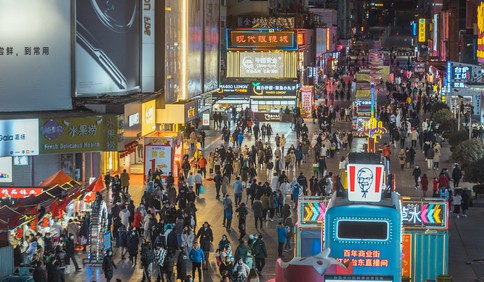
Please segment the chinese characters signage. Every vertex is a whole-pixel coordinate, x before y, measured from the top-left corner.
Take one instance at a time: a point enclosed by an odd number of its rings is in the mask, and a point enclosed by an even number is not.
[[[383,179],[384,169],[383,165],[357,164],[350,164],[347,166],[349,178],[348,179],[348,198],[350,201],[367,202],[379,202],[381,199],[381,195],[383,184]]]
[[[284,52],[240,52],[240,64],[239,77],[284,77]]]
[[[40,195],[43,191],[43,188],[35,187],[0,187],[0,198],[26,198],[32,196],[36,196]]]
[[[426,42],[426,19],[422,18],[418,20],[418,42]]]
[[[439,229],[447,229],[447,201],[408,201],[404,200],[402,203],[402,221],[405,228],[416,228]]]
[[[313,103],[313,86],[303,86],[301,89],[301,106],[307,114],[311,114]]]
[[[217,92],[220,94],[244,94],[249,96],[253,96],[255,95],[259,96],[270,95],[270,96],[274,95],[278,96],[283,95],[288,95],[295,96],[297,88],[297,83],[293,82],[252,82],[250,83],[224,83],[220,85],[220,90]]]
[[[482,78],[481,69],[480,65],[463,64],[458,62],[448,61],[447,64],[447,79],[448,87],[455,88],[463,88],[467,87],[467,82],[473,81],[480,82]]]
[[[366,267],[384,267],[389,268],[389,259],[381,257],[381,252],[378,250],[363,250],[347,249],[343,249],[343,258],[338,258],[336,259],[342,263],[352,261],[353,266]]]
[[[296,35],[294,31],[267,29],[227,29],[227,50],[236,49],[265,50],[270,49],[277,50],[275,49],[296,50],[297,48]]]
[[[167,176],[170,171],[171,173],[171,146],[159,146],[145,145],[145,173],[146,175],[150,169],[153,173],[156,169],[160,169],[162,172],[162,176]]]
[[[0,120],[0,156],[18,156],[39,155],[39,150],[38,119],[19,119],[17,120]]]
[[[484,1],[478,1],[477,14],[477,57],[479,62],[484,62]]]
[[[40,1],[18,0],[14,1],[0,0],[0,66],[0,91],[4,96],[0,105],[0,112],[29,111],[70,110],[72,106],[71,95],[71,27],[71,1],[59,0]]]
[[[412,270],[411,264],[412,266],[412,255],[411,251],[412,247],[412,235],[410,234],[403,234],[402,243],[402,250],[403,254],[402,259],[402,276],[407,277],[412,277],[411,268]]]
[[[111,116],[97,116],[91,117],[69,118],[41,119],[39,130],[40,154],[61,153],[69,153],[95,151],[117,151],[118,133],[118,124],[117,117],[113,115]]]

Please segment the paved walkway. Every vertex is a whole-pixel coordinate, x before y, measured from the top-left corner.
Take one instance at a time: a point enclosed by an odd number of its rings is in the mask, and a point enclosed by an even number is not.
[[[458,219],[451,217],[449,227],[450,238],[449,249],[449,273],[454,277],[454,281],[470,282],[484,276],[484,265],[474,260],[484,259],[484,208],[471,207],[467,218]],[[213,182],[205,181],[206,193],[197,204],[198,211],[197,216],[199,225],[207,220],[212,226],[215,238],[214,243],[218,243],[222,235],[228,233],[222,226],[222,216],[223,208],[221,202],[215,199],[215,191]],[[267,245],[268,257],[261,282],[275,277],[275,262],[277,258],[277,243],[276,228],[277,220],[264,222],[263,229],[256,231],[253,225],[253,216],[248,214],[247,234],[263,234]],[[402,172],[399,168],[396,152],[392,156],[392,170],[397,173],[397,190],[404,196],[421,196],[420,192],[414,189],[411,169],[406,169]],[[120,256],[115,249],[115,262],[118,266],[114,278],[118,278],[124,281],[140,281],[142,276],[142,270],[138,267],[131,266],[128,261],[121,261]],[[80,280],[85,281],[105,281],[99,267],[89,267],[84,268],[81,272],[73,273],[68,276],[68,281]],[[287,147],[296,142],[295,134],[290,128],[289,123],[271,122],[274,133],[284,134],[287,138]],[[212,151],[221,143],[220,132],[209,130],[207,133],[205,153]],[[204,281],[220,281],[220,276],[212,253],[209,271],[204,273]],[[441,168],[446,167],[451,168],[451,163],[447,160],[450,152],[447,144],[443,144]],[[135,185],[130,188],[134,202],[139,203],[143,189],[143,185]],[[430,177],[437,173],[436,171],[427,171],[422,154],[418,151],[416,161]],[[333,159],[328,161],[328,171],[337,171],[339,156],[346,153],[343,151]],[[228,235],[235,249],[237,245],[238,231],[234,229]],[[307,162],[301,169],[307,177],[311,175],[312,171],[311,165]],[[336,122],[335,128],[350,129],[350,123]],[[254,141],[252,137],[247,135],[243,144],[252,145]],[[306,121],[311,133],[315,128],[311,121]],[[284,260],[289,260],[293,253],[286,253]],[[462,187],[470,187],[470,184],[463,183]],[[271,140],[272,146],[275,147],[274,140]],[[385,138],[380,141],[385,143]],[[232,226],[237,226],[235,221]],[[77,261],[81,260],[80,254]]]

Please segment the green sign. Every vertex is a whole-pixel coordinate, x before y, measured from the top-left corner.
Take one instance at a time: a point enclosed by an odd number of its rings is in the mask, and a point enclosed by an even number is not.
[[[118,124],[116,115],[108,115],[104,116],[98,116],[71,118],[39,119],[39,148],[40,154],[65,153],[73,153],[103,151],[117,151],[117,138]]]

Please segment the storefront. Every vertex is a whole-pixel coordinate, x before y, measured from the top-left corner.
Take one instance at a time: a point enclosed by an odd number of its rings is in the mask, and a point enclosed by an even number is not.
[[[252,110],[256,119],[260,121],[271,121],[280,120],[279,113],[287,107],[291,110],[297,105],[296,101],[297,93],[299,90],[299,86],[297,82],[259,82],[254,81],[247,83],[224,83],[220,85],[220,90],[213,96],[217,99],[213,107],[214,111],[225,111],[232,106],[236,106],[237,112],[248,107]]]
[[[92,116],[68,118],[39,119],[39,148],[40,160],[46,159],[49,163],[39,162],[48,170],[52,170],[56,171],[60,169],[70,176],[78,180],[85,181],[92,177],[97,177],[107,170],[115,170],[119,167],[118,160],[118,141],[119,137],[118,126],[120,122],[120,117],[113,115],[102,115],[98,116]],[[32,166],[38,162],[34,157]],[[35,167],[31,170],[33,171],[38,168]]]

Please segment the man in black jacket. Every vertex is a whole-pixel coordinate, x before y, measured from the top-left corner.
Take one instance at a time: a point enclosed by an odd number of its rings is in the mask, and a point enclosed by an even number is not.
[[[182,247],[181,245],[180,250],[181,250],[178,256],[177,261],[176,267],[177,269],[177,279],[180,279],[181,281],[185,281],[187,277],[187,271],[189,260],[189,258],[183,245]]]
[[[74,265],[76,269],[76,271],[80,271],[81,269],[79,266],[75,257],[75,248],[74,235],[71,233],[69,233],[69,237],[66,243],[66,252],[67,258],[72,260]]]
[[[263,236],[259,235],[258,239],[255,242],[253,246],[253,252],[255,259],[255,267],[259,274],[261,274],[263,269],[265,265],[265,258],[267,258],[267,252],[266,248],[265,243],[263,240]]]
[[[297,182],[300,184],[303,189],[304,195],[307,195],[307,191],[308,183],[307,179],[303,174],[303,172],[300,172],[300,176],[297,178]]]

